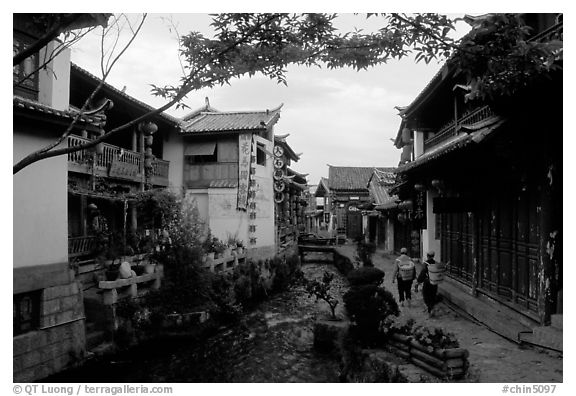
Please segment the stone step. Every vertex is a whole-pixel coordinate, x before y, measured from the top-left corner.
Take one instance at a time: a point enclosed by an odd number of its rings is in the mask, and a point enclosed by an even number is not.
[[[559,330],[563,330],[563,315],[561,314],[554,314],[552,315],[551,316],[551,326]]]
[[[106,336],[105,331],[101,330],[96,330],[94,331],[87,331],[86,334],[86,348],[87,350],[91,350],[98,346],[106,341]]]
[[[533,329],[533,336],[532,341],[534,344],[542,346],[547,348],[551,348],[559,351],[563,351],[563,331],[553,327],[549,326],[541,326]]]
[[[529,333],[536,323],[516,313],[502,305],[497,303],[491,303],[482,298],[474,297],[457,282],[449,278],[446,278],[439,286],[438,290],[445,300],[463,310],[475,320],[484,324],[492,331],[514,342],[519,342],[519,334],[525,333]]]

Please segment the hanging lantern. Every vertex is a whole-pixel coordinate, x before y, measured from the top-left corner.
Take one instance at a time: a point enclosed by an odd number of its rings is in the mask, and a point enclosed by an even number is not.
[[[149,136],[145,136],[145,145],[148,146],[152,146],[153,142],[153,136],[151,135],[147,135]]]
[[[426,190],[426,186],[424,184],[420,183],[416,183],[414,186],[414,190],[421,192]]]
[[[157,125],[155,123],[151,122],[143,122],[139,124],[139,130],[146,136],[150,136],[154,134],[158,129]]]
[[[98,143],[96,146],[96,153],[100,155],[102,155],[104,151],[104,144],[102,143]]]
[[[146,157],[144,161],[144,165],[147,169],[148,168],[152,167],[152,158],[150,157]]]
[[[405,223],[406,221],[406,214],[404,213],[399,213],[398,216],[398,221],[401,223]]]
[[[151,157],[152,155],[152,149],[151,147],[147,147],[145,151],[145,155]]]

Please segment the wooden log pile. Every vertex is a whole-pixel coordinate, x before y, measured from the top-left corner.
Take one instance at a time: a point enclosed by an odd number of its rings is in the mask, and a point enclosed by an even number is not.
[[[468,358],[469,354],[468,350],[463,348],[435,349],[432,351],[418,342],[412,339],[412,337],[400,334],[391,334],[388,343],[391,350],[396,354],[410,361],[416,365],[441,378],[454,379],[462,378],[466,373],[469,366]]]

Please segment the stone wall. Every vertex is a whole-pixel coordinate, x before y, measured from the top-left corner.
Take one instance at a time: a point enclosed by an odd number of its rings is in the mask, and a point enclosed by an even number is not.
[[[77,364],[83,360],[85,353],[85,334],[84,311],[81,287],[74,277],[74,271],[69,269],[67,263],[59,265],[60,269],[58,279],[63,283],[59,284],[50,284],[51,279],[39,280],[35,285],[27,284],[27,290],[22,290],[22,284],[16,285],[17,279],[22,278],[26,274],[15,274],[15,292],[23,291],[41,290],[39,327],[35,330],[13,337],[13,382],[28,382],[41,379]],[[34,272],[34,266],[19,271]]]

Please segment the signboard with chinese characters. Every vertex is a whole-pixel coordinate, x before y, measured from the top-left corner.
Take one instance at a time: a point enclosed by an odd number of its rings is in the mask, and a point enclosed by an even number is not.
[[[139,165],[130,163],[123,162],[116,158],[114,158],[111,163],[109,173],[109,177],[128,179],[133,180],[138,177],[139,171]]]
[[[237,205],[237,209],[243,210],[247,209],[248,194],[250,179],[250,171],[252,148],[252,133],[239,134],[239,147],[238,186]]]
[[[426,191],[417,191],[415,194],[413,220],[418,229],[427,229],[426,212]]]

